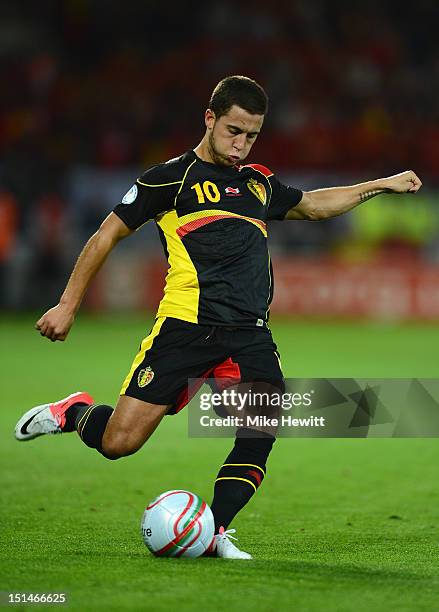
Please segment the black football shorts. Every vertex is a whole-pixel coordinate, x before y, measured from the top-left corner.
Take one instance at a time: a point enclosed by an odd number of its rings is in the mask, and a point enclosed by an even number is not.
[[[171,406],[167,414],[176,414],[187,404],[193,394],[188,391],[188,379],[215,379],[223,389],[229,385],[259,381],[271,384],[278,389],[285,389],[278,351],[269,329],[265,328],[250,329],[244,328],[200,325],[169,317],[158,317],[148,336],[141,343],[139,351],[124,382],[120,393],[149,403]]]

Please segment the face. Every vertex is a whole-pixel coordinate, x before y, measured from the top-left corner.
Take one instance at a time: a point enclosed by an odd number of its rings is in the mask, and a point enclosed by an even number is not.
[[[209,154],[215,164],[227,166],[232,166],[241,162],[247,157],[262,127],[264,119],[264,115],[254,115],[234,104],[226,114],[217,119],[214,112],[209,109],[206,111],[205,120],[208,133]]]

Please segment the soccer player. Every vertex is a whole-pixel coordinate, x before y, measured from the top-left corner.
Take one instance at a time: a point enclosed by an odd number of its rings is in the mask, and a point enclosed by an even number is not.
[[[217,83],[204,116],[206,131],[199,145],[180,156],[150,168],[132,186],[84,247],[58,304],[46,312],[36,323],[36,330],[52,341],[66,339],[84,295],[94,276],[117,243],[154,219],[169,265],[164,293],[152,330],[143,341],[122,386],[116,408],[96,403],[87,392],[77,392],[66,398],[29,409],[17,423],[15,433],[17,440],[29,440],[43,434],[77,431],[82,441],[110,460],[136,453],[150,437],[164,416],[178,413],[188,401],[188,379],[208,377],[233,383],[264,383],[276,389],[284,389],[279,356],[268,325],[269,310],[273,289],[271,262],[267,248],[267,222],[271,220],[321,220],[347,212],[366,200],[383,193],[417,193],[422,183],[413,171],[355,185],[315,190],[306,192],[281,183],[269,168],[259,164],[243,164],[262,128],[268,102],[264,89],[252,79],[242,76],[230,76]],[[275,440],[274,435],[240,427],[232,450],[221,467],[215,482],[211,507],[215,518],[216,533],[211,551],[219,557],[249,559],[250,555],[238,549],[231,540],[228,526],[257,490],[266,474],[266,462]]]

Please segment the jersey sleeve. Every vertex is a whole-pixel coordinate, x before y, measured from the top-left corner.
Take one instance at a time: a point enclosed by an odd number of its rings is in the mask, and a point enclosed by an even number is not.
[[[123,197],[120,203],[112,210],[131,230],[135,230],[158,215],[172,208],[181,182],[166,166],[166,164],[160,164],[149,169],[139,178]]]
[[[272,192],[267,214],[267,220],[283,220],[290,209],[298,205],[302,199],[303,193],[302,191],[293,187],[285,185],[278,180],[273,174],[268,179],[272,188]]]

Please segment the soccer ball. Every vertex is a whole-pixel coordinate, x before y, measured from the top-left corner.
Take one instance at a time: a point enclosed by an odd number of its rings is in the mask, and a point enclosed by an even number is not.
[[[214,519],[210,507],[199,497],[193,493],[183,490],[172,490],[163,493],[151,501],[146,508],[141,521],[141,530],[143,539],[146,546],[155,556],[178,557],[199,557],[208,549],[214,538]]]

